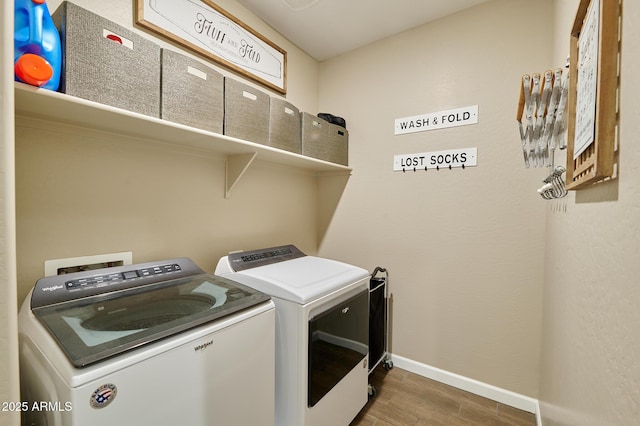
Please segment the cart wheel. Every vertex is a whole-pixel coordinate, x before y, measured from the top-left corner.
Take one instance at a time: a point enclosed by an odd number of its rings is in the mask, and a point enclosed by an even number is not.
[[[370,384],[368,386],[368,396],[369,398],[373,398],[376,394],[376,390],[374,386]]]
[[[393,364],[392,360],[388,359],[383,362],[383,364],[384,368],[388,371],[392,369],[393,369]]]

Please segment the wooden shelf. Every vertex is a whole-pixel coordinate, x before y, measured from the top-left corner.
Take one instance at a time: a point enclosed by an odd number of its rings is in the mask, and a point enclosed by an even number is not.
[[[256,158],[285,166],[298,168],[321,174],[329,172],[349,175],[352,169],[347,166],[336,164],[259,144],[183,125],[56,92],[15,82],[15,115],[75,125],[86,128],[145,139],[151,143],[156,142],[218,153],[227,156],[227,163],[247,163],[243,170]],[[228,172],[225,192],[228,196],[231,189],[243,173],[234,172],[232,177]],[[237,160],[251,158],[251,161]]]

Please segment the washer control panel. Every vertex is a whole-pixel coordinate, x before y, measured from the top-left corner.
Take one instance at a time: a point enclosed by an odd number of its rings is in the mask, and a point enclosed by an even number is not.
[[[106,285],[131,280],[136,280],[141,278],[181,271],[182,269],[179,264],[173,263],[175,264],[156,265],[146,268],[129,270],[122,272],[117,272],[106,274],[95,275],[73,279],[65,282],[65,285],[68,290],[72,290],[84,287]]]
[[[40,279],[35,284],[31,297],[31,309],[35,308],[101,294],[189,276],[206,273],[189,258],[179,258],[168,260],[84,271],[61,275],[48,276]]]

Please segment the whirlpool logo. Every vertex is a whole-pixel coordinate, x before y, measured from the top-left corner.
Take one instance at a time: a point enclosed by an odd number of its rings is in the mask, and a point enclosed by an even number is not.
[[[213,344],[213,340],[210,340],[194,347],[194,351],[200,351],[204,350]]]

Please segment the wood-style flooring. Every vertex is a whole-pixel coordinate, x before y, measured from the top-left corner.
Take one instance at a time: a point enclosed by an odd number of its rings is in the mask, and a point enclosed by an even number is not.
[[[387,372],[380,364],[369,378],[376,390],[376,394],[369,401],[351,424],[351,426],[402,426],[406,425],[421,426],[463,426],[488,425],[511,426],[536,426],[535,415],[458,389],[395,367]]]

